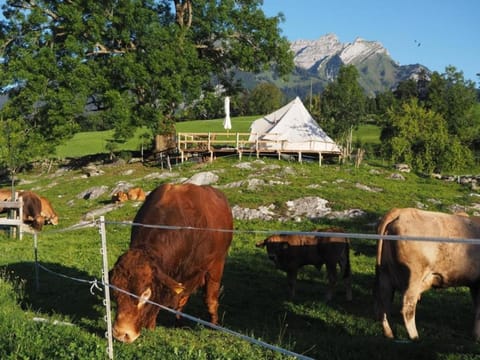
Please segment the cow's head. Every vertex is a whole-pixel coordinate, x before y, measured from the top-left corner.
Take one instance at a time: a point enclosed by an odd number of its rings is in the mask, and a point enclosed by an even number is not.
[[[138,338],[143,327],[154,329],[156,322],[156,318],[160,308],[154,302],[168,307],[176,307],[178,300],[178,295],[184,291],[184,287],[163,272],[158,266],[154,258],[145,251],[140,249],[130,249],[118,259],[110,274],[110,282],[115,288],[113,294],[117,304],[117,312],[113,330],[113,334],[116,339],[123,342],[130,343]]]
[[[118,191],[112,195],[112,202],[117,203],[126,202],[128,199],[128,194],[123,191]]]
[[[42,211],[41,214],[43,217],[45,221],[45,224],[58,225],[59,221],[58,215],[54,214],[48,214]]]
[[[256,246],[262,248],[266,247],[269,259],[273,261],[277,267],[281,267],[283,255],[288,252],[289,246],[288,242],[285,241],[281,236],[277,235],[272,235],[263,241],[256,244]]]
[[[36,217],[29,216],[25,219],[25,223],[29,224],[32,228],[38,231],[42,230],[43,227],[45,223],[45,219],[43,216],[39,215],[35,216]]]

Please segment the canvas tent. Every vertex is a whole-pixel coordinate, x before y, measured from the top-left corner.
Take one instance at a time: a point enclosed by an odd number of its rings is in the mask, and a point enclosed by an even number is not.
[[[250,133],[249,142],[256,142],[259,150],[286,152],[302,152],[306,153],[311,152],[326,154],[340,154],[340,149],[337,145],[318,125],[314,119],[305,107],[298,96],[294,100],[281,108],[253,122],[250,128]]]

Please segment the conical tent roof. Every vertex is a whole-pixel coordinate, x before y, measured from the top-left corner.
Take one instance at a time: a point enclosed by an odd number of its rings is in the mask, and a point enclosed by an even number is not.
[[[250,128],[250,141],[259,140],[263,148],[271,150],[296,151],[328,152],[333,153],[340,153],[340,149],[335,143],[320,127],[305,107],[298,96],[294,100],[281,108],[253,122]]]

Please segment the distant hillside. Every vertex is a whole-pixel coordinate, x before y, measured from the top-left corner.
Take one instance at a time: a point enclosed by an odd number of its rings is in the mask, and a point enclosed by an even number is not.
[[[341,43],[335,34],[327,34],[316,40],[298,40],[291,43],[291,48],[294,53],[294,59],[296,67],[293,73],[286,82],[280,79],[271,73],[265,73],[254,75],[245,73],[240,75],[247,87],[252,87],[260,81],[268,81],[273,82],[284,91],[289,98],[296,96],[304,97],[309,93],[311,87],[314,94],[322,91],[326,84],[336,78],[342,65],[353,65],[359,70],[359,82],[367,94],[371,95],[394,88],[399,82],[417,76],[422,70],[430,75],[430,70],[421,64],[401,65],[392,59],[387,49],[380,43],[376,41],[368,41],[358,37],[353,43]]]

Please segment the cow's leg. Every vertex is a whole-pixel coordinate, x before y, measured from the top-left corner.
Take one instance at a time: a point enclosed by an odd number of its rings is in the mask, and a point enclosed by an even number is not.
[[[384,335],[389,338],[394,338],[393,332],[389,323],[389,319],[391,311],[391,307],[393,302],[394,293],[394,289],[389,277],[385,272],[385,270],[381,270],[381,268],[377,266],[376,270],[375,281],[374,293],[375,305],[375,311],[377,319],[381,321]]]
[[[219,263],[211,267],[205,278],[205,303],[211,318],[211,323],[218,324],[218,310],[219,304],[218,300],[220,292],[221,280],[223,273],[224,266],[224,262]]]
[[[480,283],[479,285],[475,285],[471,287],[470,286],[470,291],[472,298],[475,314],[474,320],[473,335],[476,341],[480,341]]]
[[[435,273],[427,271],[419,274],[414,273],[410,275],[408,286],[403,296],[403,302],[401,311],[409,337],[413,340],[418,338],[418,332],[416,327],[415,318],[416,307],[417,303],[420,299],[423,292],[429,289],[434,285],[437,285],[441,283],[441,278]]]
[[[288,292],[288,299],[291,300],[294,298],[295,294],[296,282],[297,274],[298,270],[296,269],[289,269],[287,272]]]
[[[421,294],[424,289],[422,285],[424,285],[420,279],[412,276],[409,282],[409,286],[404,293],[402,307],[401,311],[406,329],[410,339],[418,339],[418,332],[416,327],[415,318],[416,307],[417,303],[420,298]]]
[[[346,256],[342,256],[342,257],[339,262],[340,266],[346,293],[346,300],[351,302],[352,298],[352,283],[351,268],[348,253],[348,247],[346,251],[347,251]]]
[[[406,329],[410,339],[414,340],[418,338],[418,332],[416,326],[415,319],[416,305],[420,295],[417,291],[411,291],[407,290],[403,297],[403,302],[401,311]]]
[[[325,298],[326,302],[328,302],[332,300],[334,294],[337,281],[337,275],[336,262],[332,262],[328,261],[326,263],[327,274],[328,280],[328,287],[327,292]]]

